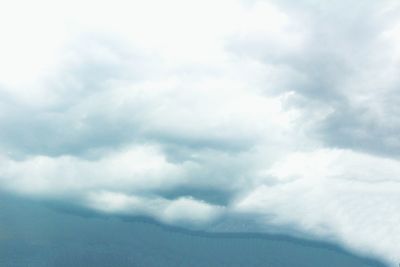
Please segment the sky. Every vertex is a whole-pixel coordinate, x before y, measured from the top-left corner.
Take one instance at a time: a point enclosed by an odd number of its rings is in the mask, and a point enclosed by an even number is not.
[[[103,213],[147,216],[167,224],[211,231],[281,232],[333,242],[361,255],[371,255],[396,267],[400,257],[400,109],[400,98],[400,3],[396,1],[235,0],[171,1],[152,0],[146,1],[27,1],[17,0],[0,2],[0,187],[2,191],[32,198],[71,202]]]

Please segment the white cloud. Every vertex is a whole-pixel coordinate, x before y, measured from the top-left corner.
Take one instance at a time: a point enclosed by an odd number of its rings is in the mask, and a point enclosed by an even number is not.
[[[301,232],[339,242],[360,252],[372,254],[396,262],[396,256],[399,252],[397,247],[392,245],[397,242],[398,230],[397,223],[400,219],[400,215],[396,212],[400,207],[398,193],[400,189],[399,183],[400,175],[399,161],[371,156],[346,150],[326,150],[289,154],[285,160],[276,163],[271,169],[271,173],[278,182],[272,185],[260,185],[235,203],[234,208],[240,212],[260,215],[267,225],[289,226]]]
[[[168,1],[66,1],[57,4],[44,1],[17,1],[0,4],[0,156],[0,185],[2,189],[38,197],[67,199],[102,212],[151,216],[165,223],[210,228],[215,223],[232,215],[242,215],[253,221],[263,221],[266,231],[275,227],[337,242],[361,253],[369,253],[394,264],[398,254],[398,200],[400,172],[399,155],[398,60],[399,50],[399,6],[390,2],[356,1],[319,4],[313,1]]]
[[[112,213],[132,215],[145,215],[154,217],[165,223],[171,223],[188,224],[193,226],[203,225],[215,221],[223,212],[224,208],[223,207],[209,204],[205,202],[194,199],[190,197],[183,197],[173,200],[169,200],[164,198],[154,197],[141,197],[133,195],[129,195],[104,191],[94,192],[89,193],[86,199],[86,204],[90,207],[103,212]]]
[[[81,191],[105,188],[120,190],[126,192],[163,188],[167,186],[173,186],[182,182],[182,176],[180,167],[167,162],[164,156],[154,147],[144,145],[130,148],[108,154],[97,160],[89,159],[83,159],[71,156],[50,157],[46,156],[33,156],[23,160],[14,160],[4,157],[1,163],[0,175],[5,183],[6,186],[15,191],[24,193],[55,196],[58,194],[75,194]]]

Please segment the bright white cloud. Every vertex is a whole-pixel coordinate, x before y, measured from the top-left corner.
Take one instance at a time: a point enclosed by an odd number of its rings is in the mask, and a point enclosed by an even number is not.
[[[202,226],[215,220],[223,213],[224,209],[223,207],[215,205],[211,205],[205,202],[194,199],[190,197],[183,197],[173,200],[155,197],[141,197],[119,193],[101,191],[99,192],[93,192],[89,193],[85,201],[86,205],[90,207],[103,212],[112,213],[134,215],[143,215],[152,216],[159,219],[161,221],[167,223],[183,224],[188,223],[193,226],[199,225]]]
[[[285,160],[272,167],[274,177],[279,181],[272,186],[262,185],[258,186],[250,193],[237,201],[234,206],[237,211],[254,215],[258,214],[267,225],[280,226],[290,226],[310,235],[322,237],[339,242],[364,253],[370,253],[396,262],[397,247],[392,245],[396,242],[398,231],[398,223],[400,217],[396,210],[400,209],[398,193],[400,189],[399,182],[400,176],[399,161],[375,157],[344,150],[321,150],[311,152],[290,154]]]

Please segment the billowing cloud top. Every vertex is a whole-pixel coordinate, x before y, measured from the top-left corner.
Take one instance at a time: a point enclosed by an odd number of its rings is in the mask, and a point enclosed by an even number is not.
[[[243,0],[167,1],[16,1],[0,4],[0,184],[3,190],[36,197],[68,200],[103,212],[150,216],[162,222],[217,231],[285,231],[336,242],[360,253],[368,253],[393,264],[400,258],[400,107],[399,75],[400,45],[400,5],[395,1],[247,1]]]

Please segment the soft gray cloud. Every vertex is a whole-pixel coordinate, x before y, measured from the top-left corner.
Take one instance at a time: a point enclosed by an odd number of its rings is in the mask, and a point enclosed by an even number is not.
[[[233,51],[241,56],[249,57],[266,65],[277,65],[286,72],[286,80],[277,89],[281,91],[293,91],[297,94],[296,105],[313,113],[328,113],[325,117],[315,125],[315,134],[329,146],[348,148],[390,156],[398,156],[399,141],[397,133],[400,128],[398,120],[399,70],[399,23],[398,18],[399,6],[389,1],[378,2],[374,1],[350,2],[337,1],[330,3],[322,3],[311,1],[292,2],[294,1],[277,2],[296,23],[288,29],[302,35],[302,43],[294,49],[286,50],[293,42],[285,42],[285,46],[275,47],[277,41],[273,38],[262,38],[258,33],[234,40]]]
[[[151,216],[163,222],[216,231],[278,231],[336,242],[360,253],[368,253],[393,264],[398,256],[399,186],[400,172],[398,154],[399,149],[398,64],[400,57],[400,21],[396,16],[400,6],[390,1],[341,2],[323,3],[312,1],[169,1],[121,2],[77,3],[68,1],[58,6],[43,0],[17,16],[18,5],[9,4],[0,9],[1,24],[13,25],[13,32],[0,25],[2,36],[6,41],[1,49],[0,78],[0,187],[4,190],[35,197],[73,201],[101,212]]]

